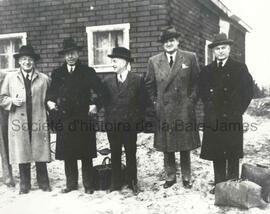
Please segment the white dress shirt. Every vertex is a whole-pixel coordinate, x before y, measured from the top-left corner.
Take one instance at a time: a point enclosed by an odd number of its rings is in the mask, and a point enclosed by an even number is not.
[[[75,65],[71,66],[67,64],[67,68],[69,73],[72,73],[75,69]]]
[[[28,73],[21,69],[23,75],[26,80],[27,77],[27,73],[29,76],[29,80],[32,80],[33,70],[30,72],[28,72]]]
[[[122,71],[124,72],[118,73],[117,74],[118,81],[119,81],[123,83],[126,79],[129,71],[127,70]]]
[[[173,62],[174,64],[175,60],[177,51],[176,51],[172,54],[170,54],[166,52],[166,55],[167,57],[169,63],[171,59],[170,58],[172,55]]]
[[[227,57],[226,59],[222,60],[217,60],[217,66],[219,66],[219,62],[222,62],[222,67],[224,67],[228,59]]]

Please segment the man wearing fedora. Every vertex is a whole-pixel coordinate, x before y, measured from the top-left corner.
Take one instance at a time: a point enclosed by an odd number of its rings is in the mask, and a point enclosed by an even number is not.
[[[212,63],[204,67],[200,75],[199,93],[204,105],[204,128],[201,153],[201,158],[213,161],[214,173],[214,184],[230,179],[239,178],[239,158],[243,158],[243,135],[242,116],[251,101],[253,94],[253,81],[251,76],[248,71],[247,66],[243,63],[237,62],[230,57],[231,46],[233,42],[232,40],[228,39],[226,34],[221,33],[216,35],[213,42],[208,47],[212,49],[215,59]],[[215,188],[210,191],[210,193],[214,193]]]
[[[20,194],[24,194],[29,192],[31,188],[31,180],[30,163],[35,161],[38,186],[44,191],[50,191],[51,189],[49,183],[47,168],[46,163],[50,161],[49,133],[46,125],[47,121],[45,103],[46,94],[49,84],[49,78],[44,74],[38,71],[35,66],[35,62],[40,59],[39,55],[35,53],[31,45],[25,45],[20,48],[19,53],[15,54],[14,57],[18,62],[20,66],[19,71],[7,74],[2,85],[0,95],[0,105],[9,112],[8,129],[9,155],[9,160],[10,164],[19,164],[20,182]]]
[[[63,40],[63,50],[59,51],[59,54],[63,56],[65,61],[63,65],[54,70],[51,75],[52,80],[47,97],[47,104],[51,114],[53,113],[57,119],[55,128],[57,136],[56,141],[56,159],[64,160],[66,180],[66,187],[61,192],[66,193],[78,189],[78,171],[77,160],[81,160],[82,166],[82,179],[85,193],[89,194],[93,193],[94,185],[92,169],[93,169],[92,158],[96,157],[96,135],[95,131],[91,125],[91,121],[88,117],[88,113],[95,113],[102,103],[102,95],[103,91],[102,84],[94,69],[82,64],[79,59],[79,51],[83,48],[76,44],[75,40],[71,37]],[[91,91],[94,91],[97,96],[95,100],[92,99]]]
[[[191,171],[190,151],[199,147],[200,142],[197,128],[193,128],[196,123],[195,108],[197,97],[197,88],[199,69],[195,53],[182,50],[178,48],[180,33],[177,32],[174,27],[169,27],[161,33],[160,41],[163,45],[164,52],[158,54],[150,58],[148,62],[148,71],[145,78],[147,91],[150,97],[156,113],[156,119],[157,123],[154,138],[154,147],[159,151],[164,152],[164,164],[166,176],[166,181],[163,186],[165,188],[172,186],[176,181],[176,173],[175,152],[180,152],[180,161],[183,186],[186,188],[192,188]]]
[[[121,169],[121,162],[122,146],[124,146],[126,155],[126,178],[129,188],[131,188],[136,195],[138,191],[137,182],[136,146],[137,134],[144,115],[145,99],[145,93],[144,77],[129,70],[130,64],[133,60],[131,57],[131,52],[127,49],[123,47],[117,47],[113,49],[112,54],[108,55],[112,59],[112,63],[115,73],[114,75],[105,77],[104,82],[108,95],[108,99],[106,100],[105,107],[106,129],[111,150],[112,170],[111,191],[117,190],[121,190],[123,179]]]

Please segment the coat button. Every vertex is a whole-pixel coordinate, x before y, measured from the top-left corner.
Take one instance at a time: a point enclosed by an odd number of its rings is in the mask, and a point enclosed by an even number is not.
[[[228,89],[226,87],[223,89],[225,93],[226,91],[227,93]]]
[[[224,104],[228,104],[228,101],[224,100],[226,101],[223,101]]]
[[[212,93],[215,91],[211,88],[210,91]]]
[[[66,111],[64,110],[61,112],[64,114],[66,114]]]
[[[227,114],[223,113],[225,114],[221,115],[225,118],[227,117]]]

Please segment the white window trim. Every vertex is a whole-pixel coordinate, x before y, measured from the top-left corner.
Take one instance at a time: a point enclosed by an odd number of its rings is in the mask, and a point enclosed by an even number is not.
[[[22,40],[22,45],[26,45],[27,41],[27,34],[26,32],[22,32],[20,33],[16,33],[4,34],[0,34],[0,40],[3,39],[21,38]],[[5,69],[1,69],[4,71],[10,71],[19,70],[16,68],[9,68]]]
[[[95,68],[96,72],[113,72],[112,66],[110,65],[94,65],[94,61],[93,42],[93,33],[96,32],[110,31],[123,30],[123,46],[129,49],[129,45],[130,41],[129,38],[129,34],[130,24],[128,23],[124,23],[122,24],[105,25],[97,26],[86,27],[87,36],[88,50],[88,65]]]
[[[211,41],[207,40],[205,42],[205,65],[207,65],[211,62],[208,62],[208,52],[209,50],[208,45],[212,43]],[[212,55],[212,59],[214,59],[214,55]]]
[[[219,29],[220,27],[219,33],[224,33],[228,36],[227,37],[229,36],[230,24],[229,22],[222,19],[220,19],[219,22]]]

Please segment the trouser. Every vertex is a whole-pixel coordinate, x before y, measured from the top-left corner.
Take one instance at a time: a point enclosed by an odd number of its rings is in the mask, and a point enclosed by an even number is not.
[[[36,176],[38,185],[40,189],[45,189],[49,187],[49,180],[48,175],[47,166],[46,162],[35,162],[36,168]],[[24,164],[19,164],[20,182],[20,188],[24,190],[30,190],[31,188],[31,164],[29,163],[22,163]]]
[[[66,187],[72,189],[77,189],[78,187],[78,169],[77,160],[75,159],[67,159],[69,160],[64,160],[65,169],[66,181]],[[81,166],[82,174],[82,179],[83,185],[85,189],[93,189],[94,187],[93,171],[93,167],[92,158],[86,158],[81,160],[82,168]]]
[[[236,159],[230,159],[214,160],[213,163],[214,170],[215,184],[231,179],[235,179],[239,178],[239,159],[235,158]]]
[[[117,132],[109,132],[107,133],[109,142],[110,143],[111,153],[112,169],[112,173],[111,188],[114,189],[120,189],[122,185],[122,179],[123,181],[122,174],[121,165],[122,145],[124,145],[126,156],[126,175],[125,179],[130,186],[132,183],[137,184],[137,173],[136,152],[137,148],[136,145],[137,137],[137,133],[134,131],[119,131]]]
[[[166,181],[172,181],[176,180],[176,170],[175,153],[173,152],[164,152],[164,165],[166,176]],[[180,165],[181,169],[182,179],[186,181],[190,181],[191,179],[191,166],[190,155],[190,151],[181,151],[180,154]]]

